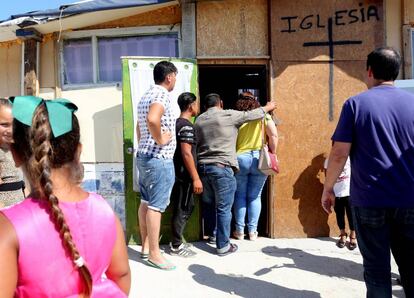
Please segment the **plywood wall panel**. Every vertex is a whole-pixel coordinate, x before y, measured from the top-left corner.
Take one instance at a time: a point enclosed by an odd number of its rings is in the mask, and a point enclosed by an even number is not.
[[[0,97],[3,97],[16,95],[20,95],[21,69],[21,44],[13,43],[8,46],[0,47],[0,63],[1,67],[0,76]]]
[[[392,1],[385,1],[386,29],[386,44],[393,47],[403,53],[402,48],[402,31],[403,19],[402,0],[396,0]],[[403,74],[401,72],[401,79]]]
[[[337,236],[338,230],[334,215],[329,216],[321,209],[320,200],[324,180],[323,163],[330,150],[332,134],[336,126],[343,102],[349,97],[366,89],[364,81],[366,55],[376,47],[384,44],[385,38],[384,30],[383,1],[371,0],[361,1],[349,0],[337,1],[325,0],[321,1],[271,0],[270,14],[271,24],[271,94],[278,104],[277,116],[283,121],[279,126],[280,139],[278,152],[282,170],[274,182],[276,193],[274,199],[275,220],[273,230],[276,237],[298,237]]]
[[[267,65],[269,61],[268,59],[198,59],[197,61],[198,65]]]
[[[226,1],[214,1],[198,2],[196,11],[197,36],[197,56],[263,56],[268,55],[268,9],[266,0],[230,0]]]
[[[376,47],[383,45],[384,35],[384,17],[382,0],[373,0],[357,1],[353,0],[333,1],[326,1],[312,0],[308,1],[290,0],[271,0],[272,51],[277,54],[272,57],[277,60],[290,61],[317,60],[329,60],[330,53],[328,44],[309,47],[309,43],[318,43],[332,41],[338,43],[332,47],[335,60],[365,60],[366,54]],[[328,30],[330,18],[332,25],[332,31]]]
[[[410,24],[414,25],[414,1],[410,0],[402,0],[403,2],[403,6],[404,10],[403,14],[404,18],[403,20],[404,24]]]
[[[158,9],[153,11],[137,15],[119,19],[114,21],[108,22],[85,28],[81,30],[94,29],[123,28],[124,27],[149,26],[163,25],[167,25],[181,23],[181,8],[177,5]]]
[[[55,75],[55,57],[54,59],[55,53],[54,40],[50,39],[40,44],[39,79],[40,88],[56,88]]]
[[[323,162],[329,152],[331,144],[330,138],[334,130],[344,101],[349,97],[366,89],[364,82],[365,68],[365,63],[361,61],[355,62],[339,62],[334,64],[334,121],[329,121],[328,117],[329,105],[329,93],[326,87],[329,75],[329,65],[325,63],[301,63],[287,62],[275,64],[274,69],[276,80],[272,96],[277,102],[278,107],[276,113],[282,122],[279,126],[279,143],[278,154],[281,164],[281,173],[276,177],[274,185],[276,192],[274,203],[275,217],[275,232],[277,237],[312,237],[334,235],[338,233],[334,216],[328,217],[321,208],[320,201],[324,179],[323,168]]]

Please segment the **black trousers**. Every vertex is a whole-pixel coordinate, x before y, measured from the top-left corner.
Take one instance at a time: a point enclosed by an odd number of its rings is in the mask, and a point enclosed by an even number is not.
[[[349,201],[349,196],[345,197],[336,197],[335,200],[335,204],[334,208],[336,215],[337,222],[339,229],[345,229],[345,211],[348,221],[350,230],[355,230],[353,220],[352,213]]]
[[[406,298],[414,298],[414,260],[413,256],[414,246],[414,208],[368,208],[353,206],[352,209],[355,221],[359,249],[363,258],[364,274],[364,278],[367,289],[367,298],[392,298],[392,293],[391,274],[390,265],[391,251],[397,264]]]
[[[191,215],[194,208],[193,186],[191,182],[180,181],[176,180],[175,184],[174,184],[171,196],[171,203],[173,207],[172,224],[172,244],[175,249],[182,244],[183,240],[183,233],[187,222]]]

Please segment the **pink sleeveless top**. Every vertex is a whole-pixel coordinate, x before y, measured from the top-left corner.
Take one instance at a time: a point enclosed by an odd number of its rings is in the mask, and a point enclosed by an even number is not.
[[[29,297],[33,298],[48,297],[70,297],[77,298],[82,287],[82,283],[78,271],[71,260],[66,254],[59,236],[44,207],[44,202],[29,198],[16,205],[0,210],[13,224],[19,243],[18,270],[18,281],[15,296],[22,298]],[[91,193],[88,198],[79,202],[59,202],[77,248],[87,264],[92,276],[93,282],[92,297],[103,298],[110,298],[127,297],[114,282],[106,278],[105,274],[110,262],[116,238],[116,226],[114,212],[105,200],[97,194]]]

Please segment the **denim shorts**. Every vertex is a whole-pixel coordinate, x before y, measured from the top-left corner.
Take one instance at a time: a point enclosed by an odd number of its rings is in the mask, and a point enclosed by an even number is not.
[[[148,204],[148,208],[157,211],[164,212],[168,206],[170,201],[170,196],[175,180],[175,174],[173,160],[171,159],[161,159],[139,154],[137,157],[137,168],[139,175],[139,184],[141,195],[141,202]]]

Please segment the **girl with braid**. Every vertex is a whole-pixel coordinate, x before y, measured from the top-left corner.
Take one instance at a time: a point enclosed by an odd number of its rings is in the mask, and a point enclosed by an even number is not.
[[[123,231],[119,220],[105,200],[97,194],[85,192],[79,185],[82,179],[83,172],[80,160],[81,145],[78,120],[73,113],[78,107],[66,100],[45,101],[34,96],[14,97],[13,107],[14,123],[12,152],[17,166],[21,166],[31,185],[31,194],[22,203],[0,210],[0,297],[87,297],[110,298],[127,297],[130,287],[130,271]]]

